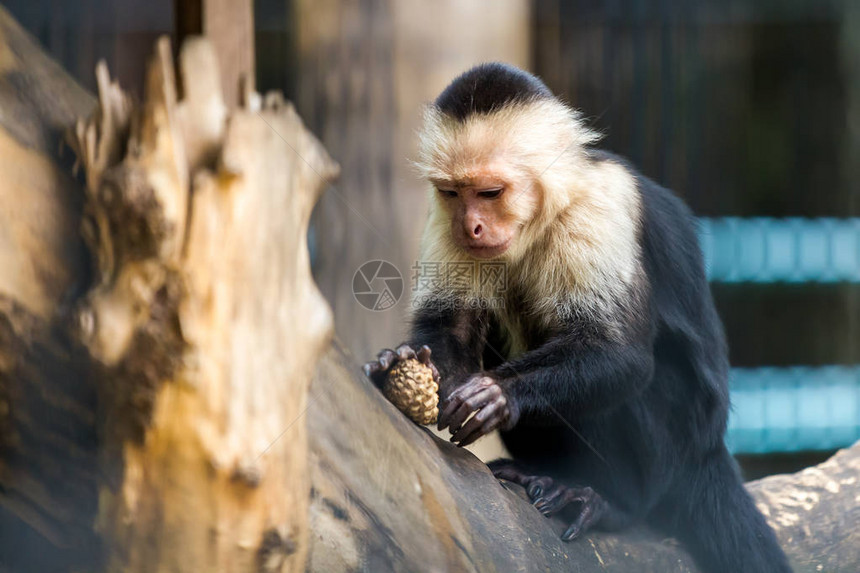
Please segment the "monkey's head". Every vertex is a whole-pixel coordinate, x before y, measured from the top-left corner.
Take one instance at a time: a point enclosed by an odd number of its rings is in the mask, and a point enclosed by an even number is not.
[[[432,186],[431,209],[425,239],[439,247],[449,247],[476,259],[504,258],[515,261],[557,215],[576,199],[571,183],[583,161],[585,147],[597,139],[596,134],[584,127],[576,112],[558,100],[539,79],[519,69],[504,64],[492,63],[477,66],[455,79],[426,110],[420,140],[419,169]]]

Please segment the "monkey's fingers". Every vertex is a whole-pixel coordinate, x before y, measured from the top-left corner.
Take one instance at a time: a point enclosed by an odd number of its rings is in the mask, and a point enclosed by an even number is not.
[[[451,441],[455,442],[461,447],[465,447],[498,428],[504,419],[504,412],[505,406],[503,402],[498,400],[490,403],[479,411],[452,437]]]
[[[385,381],[388,371],[397,359],[397,355],[392,349],[383,349],[377,356],[376,360],[365,363],[362,368],[365,375],[373,382],[375,386],[380,387]]]
[[[436,367],[430,359],[431,354],[431,350],[428,345],[423,345],[417,353],[417,359],[424,364],[429,367],[430,367],[433,374],[434,380],[438,383],[440,380],[440,375]]]
[[[553,482],[538,498],[534,500],[533,505],[539,512],[548,517],[560,511],[569,504],[578,499],[575,490]]]
[[[493,467],[492,462],[488,464],[493,474],[493,476],[500,480],[503,480],[523,485],[524,474],[519,469],[514,466],[504,466],[497,468]]]
[[[495,381],[487,375],[479,373],[470,375],[465,381],[455,387],[443,400],[440,407],[443,412],[454,401],[464,399],[481,390],[489,387],[495,385]]]
[[[378,361],[372,361],[364,364],[362,368],[365,375],[373,382],[375,386],[380,387],[385,379],[387,370],[383,369]]]
[[[417,359],[416,353],[409,345],[404,343],[397,347],[396,351],[397,358],[400,360]]]
[[[418,360],[427,365],[431,365],[430,358],[432,352],[428,345],[422,345],[422,347],[418,350],[417,355]]]
[[[447,397],[443,397],[439,407],[440,411],[437,422],[437,429],[440,431],[444,430],[449,424],[451,416],[455,413],[462,403],[461,395],[465,392],[473,389],[468,381],[462,385],[454,389]]]
[[[549,476],[531,476],[531,477],[526,486],[527,494],[534,504],[542,495],[544,491],[547,491],[554,486],[554,481]]]
[[[508,460],[497,460],[488,464],[493,474],[496,478],[518,484],[525,488],[528,496],[533,503],[541,497],[543,492],[548,490],[554,486],[554,480],[547,476],[534,475],[517,464]]]
[[[397,358],[397,354],[394,350],[388,349],[383,349],[377,356],[377,360],[381,368],[386,371],[393,366]]]
[[[449,430],[452,434],[456,434],[473,413],[476,413],[490,404],[500,396],[500,391],[495,385],[488,388],[480,390],[471,396],[464,398],[462,403],[456,411],[451,416],[449,420]]]
[[[593,506],[586,504],[583,508],[576,520],[571,524],[561,536],[562,540],[568,542],[577,539],[580,535],[593,527],[599,520],[602,515],[600,511]]]
[[[460,442],[462,442],[473,434],[480,431],[482,427],[487,421],[488,414],[481,415],[493,406],[489,405],[480,410],[473,416],[458,430],[451,436],[450,441],[462,445]]]
[[[452,433],[456,433],[471,414],[501,396],[501,389],[495,385],[487,385],[474,382],[469,382],[451,396],[440,418],[440,430],[448,426]]]

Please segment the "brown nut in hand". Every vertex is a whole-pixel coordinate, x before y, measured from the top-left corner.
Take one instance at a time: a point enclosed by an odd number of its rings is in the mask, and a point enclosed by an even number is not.
[[[416,359],[399,360],[391,369],[383,388],[383,395],[403,413],[414,422],[421,425],[425,425],[435,423],[438,417],[438,384],[434,378],[433,369]]]

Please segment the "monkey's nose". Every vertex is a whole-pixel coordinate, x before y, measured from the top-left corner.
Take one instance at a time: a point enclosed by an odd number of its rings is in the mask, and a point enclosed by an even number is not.
[[[473,236],[471,237],[476,239],[481,237],[482,233],[483,230],[482,225],[479,224],[474,227],[471,234]]]

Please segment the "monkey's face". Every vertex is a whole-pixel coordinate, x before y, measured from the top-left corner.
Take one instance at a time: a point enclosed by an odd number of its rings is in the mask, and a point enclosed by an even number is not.
[[[442,207],[450,218],[452,238],[457,246],[470,256],[479,259],[491,259],[500,257],[513,248],[521,228],[528,219],[533,208],[532,192],[513,181],[490,174],[470,177],[461,181],[435,181],[434,185]]]
[[[516,262],[525,257],[552,222],[573,201],[582,159],[580,151],[597,137],[579,123],[576,113],[555,99],[540,98],[523,103],[497,106],[492,112],[474,113],[463,118],[447,114],[435,106],[427,108],[419,141],[419,160],[416,164],[422,176],[435,187],[430,218],[424,236],[425,252],[432,253],[436,249],[453,247],[468,257],[480,259],[502,258],[508,262]]]

